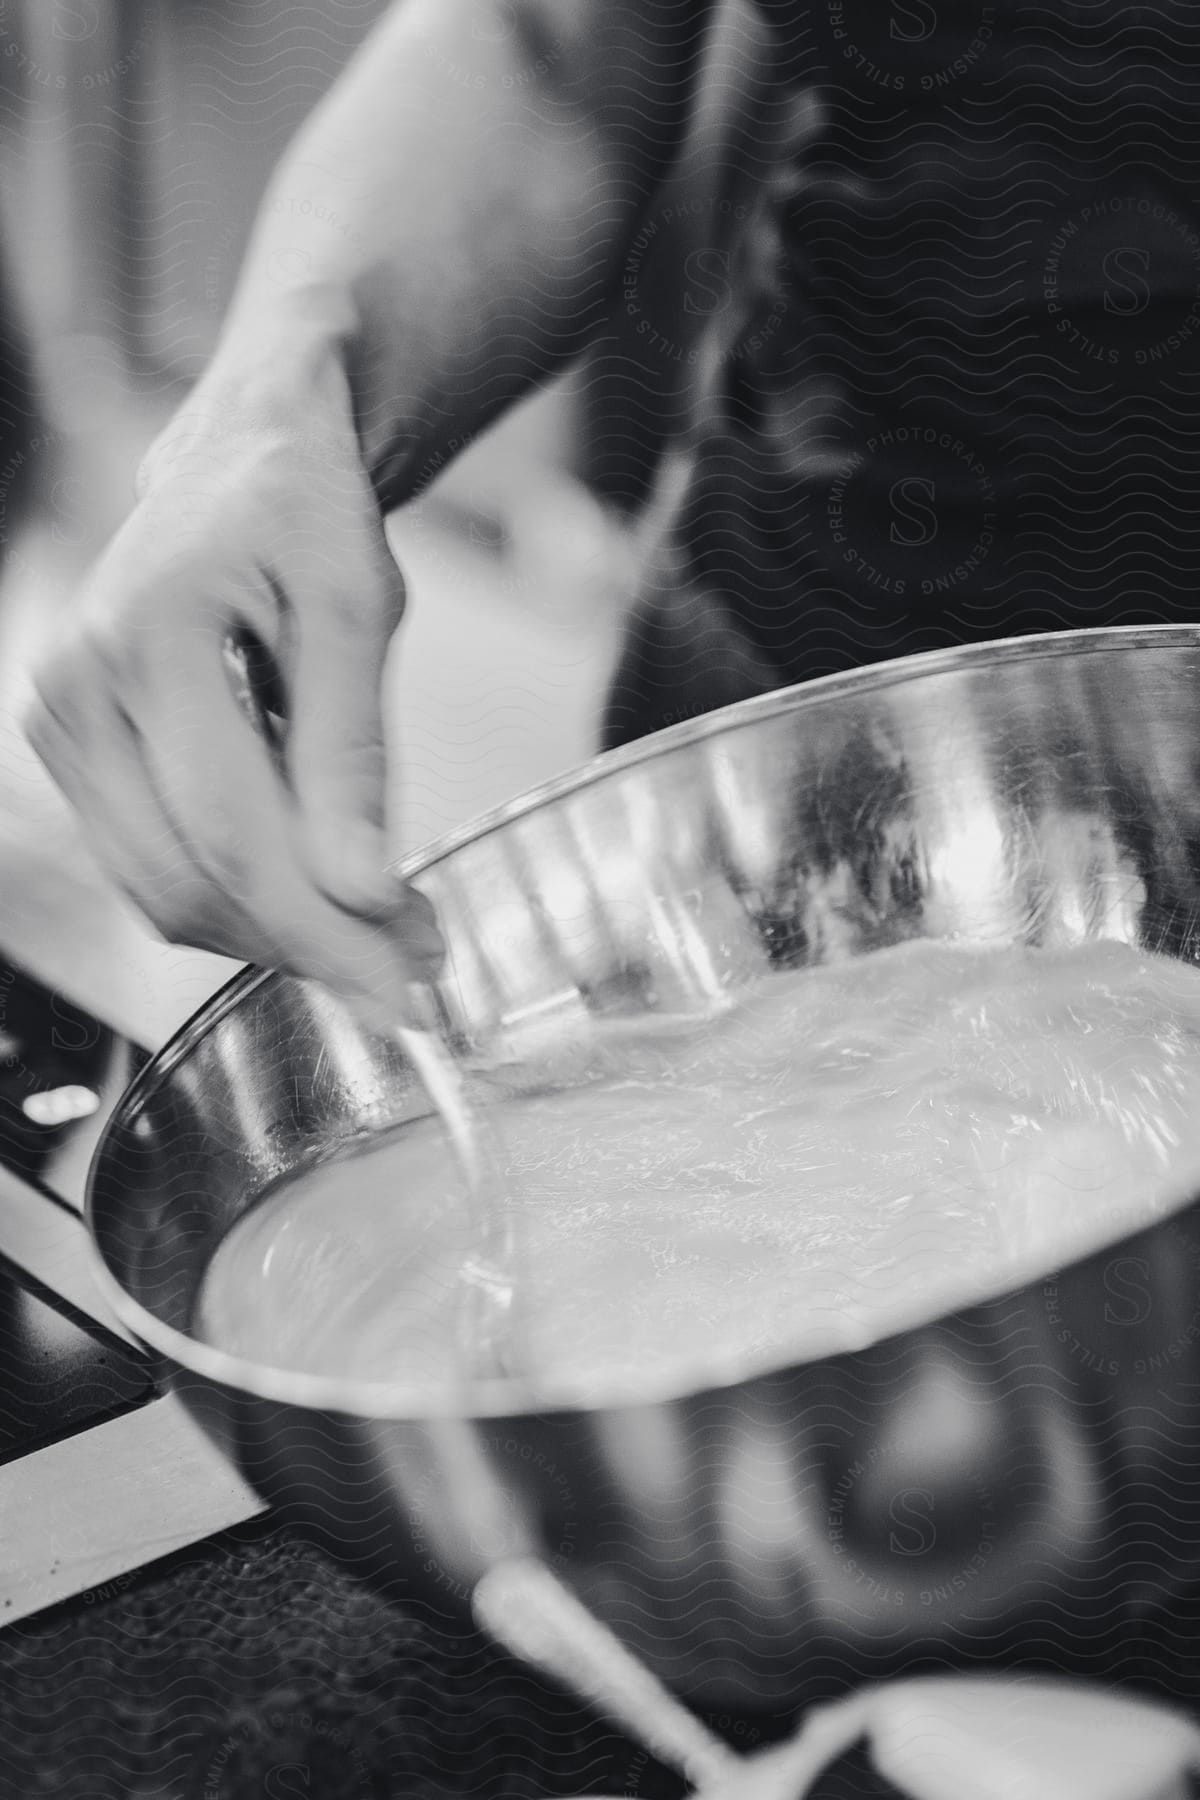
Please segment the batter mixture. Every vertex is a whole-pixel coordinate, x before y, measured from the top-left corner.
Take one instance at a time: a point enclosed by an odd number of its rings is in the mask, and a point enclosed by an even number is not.
[[[767,978],[762,993],[714,1024],[658,1029],[614,1050],[587,1085],[506,1104],[499,1119],[521,1239],[518,1290],[520,1357],[530,1372],[587,1382],[740,1354],[786,1358],[855,1347],[1046,1273],[1163,1215],[1200,1193],[1200,972],[1110,941],[1057,952],[913,942],[842,965]],[[278,1368],[372,1380],[444,1380],[454,1364],[455,1281],[469,1246],[462,1182],[439,1125],[430,1119],[309,1171],[264,1198],[218,1247],[201,1292],[196,1327],[208,1341]]]

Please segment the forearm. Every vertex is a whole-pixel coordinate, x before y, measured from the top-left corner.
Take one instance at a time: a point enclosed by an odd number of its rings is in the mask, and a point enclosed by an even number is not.
[[[467,436],[580,349],[614,285],[627,242],[681,139],[699,54],[705,7],[655,0],[409,0],[393,9],[292,145],[269,188],[206,388],[211,394],[269,390],[281,366],[307,358],[325,381],[346,382],[363,457],[382,502],[395,504],[433,474]]]

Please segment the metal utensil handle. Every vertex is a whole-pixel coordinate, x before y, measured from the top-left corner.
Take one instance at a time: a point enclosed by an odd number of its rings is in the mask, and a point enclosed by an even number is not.
[[[393,1034],[410,1061],[442,1121],[464,1173],[471,1235],[476,1248],[463,1265],[461,1336],[485,1374],[502,1372],[512,1351],[516,1250],[510,1196],[494,1134],[467,1098],[460,1072],[440,1041],[435,1020],[422,1030],[399,1024]],[[431,1009],[429,991],[414,984],[411,997],[415,1016],[423,1021]]]
[[[233,696],[251,725],[267,747],[280,774],[286,773],[284,730],[287,720],[286,699],[274,660],[261,640],[248,629],[229,630],[226,634],[222,647],[223,659]]]
[[[484,1372],[492,1375],[503,1362],[514,1285],[513,1268],[515,1254],[509,1201],[493,1136],[469,1105],[458,1069],[441,1042],[428,991],[415,981],[410,986],[410,1005],[421,1027],[398,1024],[393,1032],[445,1128],[465,1176],[472,1235],[479,1250],[464,1266],[462,1338],[475,1349]],[[286,773],[287,700],[274,660],[264,643],[246,628],[228,631],[222,651],[234,698],[270,752],[281,775]]]
[[[513,1558],[496,1563],[475,1585],[472,1604],[477,1624],[513,1655],[536,1666],[603,1713],[695,1788],[733,1777],[744,1761],[709,1731],[538,1558]]]

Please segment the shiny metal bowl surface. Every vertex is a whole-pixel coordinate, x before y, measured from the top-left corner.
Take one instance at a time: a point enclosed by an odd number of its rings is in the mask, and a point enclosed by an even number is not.
[[[732,1358],[590,1394],[557,1390],[551,1381],[498,1381],[445,1392],[361,1385],[251,1366],[188,1335],[197,1288],[215,1244],[264,1189],[333,1145],[425,1115],[429,1105],[397,1047],[366,1035],[331,996],[304,982],[248,969],[201,1011],[137,1080],[108,1124],[92,1168],[87,1211],[107,1288],[127,1323],[164,1356],[181,1393],[263,1492],[380,1579],[464,1615],[475,1580],[500,1557],[539,1554],[669,1683],[716,1704],[794,1700],[813,1683],[1012,1656],[1017,1646],[1080,1672],[1200,1569],[1200,1207],[1192,1206],[1069,1267],[948,1317],[919,1318],[882,1344],[771,1368]],[[438,908],[451,952],[439,994],[448,1039],[461,1057],[562,1084],[586,1072],[591,1041],[658,1014],[696,1013],[787,970],[866,955],[914,936],[1055,945],[1112,937],[1194,965],[1200,961],[1200,631],[1164,628],[1064,634],[908,659],[782,691],[688,722],[595,762],[440,842],[406,867]]]

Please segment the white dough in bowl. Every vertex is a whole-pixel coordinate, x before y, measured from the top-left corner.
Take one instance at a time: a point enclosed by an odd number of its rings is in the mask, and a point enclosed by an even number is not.
[[[598,1384],[740,1355],[765,1364],[858,1347],[1040,1276],[1149,1224],[1200,1194],[1200,972],[1107,940],[1069,950],[985,949],[918,940],[839,965],[769,976],[758,994],[705,1027],[640,1028],[605,1055],[605,1072],[583,1086],[506,1103],[498,1114],[520,1234],[521,1347],[531,1375]],[[461,1178],[437,1120],[400,1127],[366,1152],[332,1159],[278,1188],[244,1216],[218,1249],[204,1281],[194,1328],[211,1343],[272,1367],[368,1381],[444,1381],[454,1356],[452,1291],[467,1248]]]

